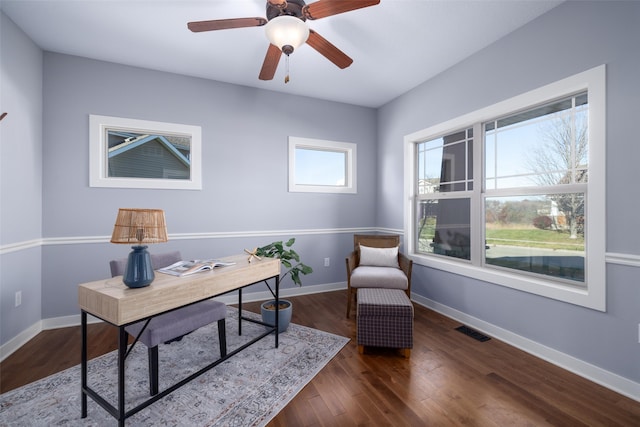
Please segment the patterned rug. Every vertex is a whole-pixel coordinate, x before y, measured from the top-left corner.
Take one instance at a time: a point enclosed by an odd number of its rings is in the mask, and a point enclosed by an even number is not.
[[[291,323],[286,332],[279,334],[279,349],[274,349],[274,335],[266,337],[177,390],[127,419],[127,424],[133,426],[265,426],[342,348],[350,339]],[[80,365],[0,395],[0,426],[110,426],[118,423],[89,397],[88,401],[88,417],[81,420]],[[179,342],[159,346],[160,391],[208,364],[219,356],[217,323],[194,331]],[[148,398],[148,357],[145,345],[136,345],[126,361],[126,388],[127,410]],[[88,385],[114,405],[117,400],[117,355],[113,352],[89,361],[88,368]],[[227,321],[227,343],[229,352],[265,331],[263,326],[243,321],[241,337],[237,333],[237,310],[229,306]],[[258,318],[256,314],[244,311],[244,316]]]

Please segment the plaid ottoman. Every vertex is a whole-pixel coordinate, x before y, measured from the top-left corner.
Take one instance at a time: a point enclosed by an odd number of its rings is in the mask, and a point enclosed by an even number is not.
[[[365,346],[386,347],[403,349],[404,356],[408,358],[413,344],[413,305],[403,290],[378,288],[359,288],[357,296],[357,341],[359,352],[363,354]]]

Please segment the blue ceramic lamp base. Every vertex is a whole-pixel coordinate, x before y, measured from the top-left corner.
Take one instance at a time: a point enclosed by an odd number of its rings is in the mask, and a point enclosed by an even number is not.
[[[145,287],[151,284],[155,277],[149,252],[146,250],[148,246],[132,246],[133,251],[129,255],[123,278],[123,282],[130,288],[138,288]]]

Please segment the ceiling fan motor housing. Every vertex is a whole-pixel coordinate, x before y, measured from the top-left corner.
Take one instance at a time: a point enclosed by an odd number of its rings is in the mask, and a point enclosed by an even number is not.
[[[267,0],[266,9],[266,16],[269,21],[274,18],[281,15],[287,15],[296,17],[304,21],[307,21],[302,11],[303,8],[306,4],[304,0],[287,0],[284,8],[272,5]]]

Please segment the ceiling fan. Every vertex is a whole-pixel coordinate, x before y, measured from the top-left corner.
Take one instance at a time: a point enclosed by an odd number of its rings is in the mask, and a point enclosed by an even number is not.
[[[352,59],[316,32],[308,28],[306,21],[319,19],[346,12],[379,4],[380,0],[318,0],[308,5],[302,0],[266,0],[266,18],[256,17],[225,19],[189,22],[187,26],[193,32],[202,32],[237,28],[265,26],[265,30],[270,43],[259,76],[260,80],[271,80],[274,76],[282,53],[288,56],[297,48],[305,42],[341,69],[348,67],[353,61]],[[289,82],[287,76],[284,82]]]

